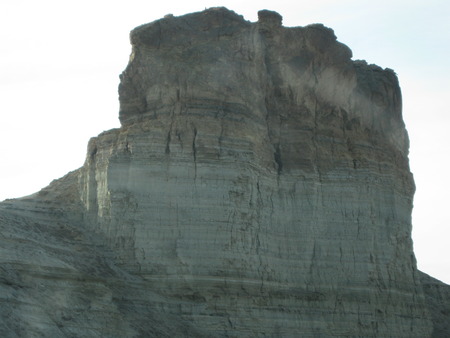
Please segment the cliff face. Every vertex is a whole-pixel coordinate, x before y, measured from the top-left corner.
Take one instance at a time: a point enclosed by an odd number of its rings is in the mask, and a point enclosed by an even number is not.
[[[22,330],[82,335],[89,326],[91,335],[125,336],[151,333],[159,335],[267,336],[370,336],[423,337],[449,330],[438,322],[450,314],[436,315],[449,302],[445,285],[423,289],[423,284],[434,286],[417,271],[411,242],[411,214],[414,183],[408,165],[408,139],[401,113],[401,95],[395,72],[359,61],[351,61],[351,50],[337,41],[332,30],[319,24],[285,29],[277,12],[260,11],[258,23],[251,23],[222,7],[180,17],[169,16],[131,31],[132,55],[119,85],[121,128],[103,133],[90,141],[85,166],[26,200],[5,202],[0,213],[5,230],[32,218],[37,226],[11,232],[5,252],[14,252],[19,258],[4,261],[16,271],[30,255],[31,263],[4,282],[16,292],[11,318],[22,316]],[[24,281],[55,285],[63,302],[51,310],[17,284]],[[33,317],[24,303],[44,309]],[[22,244],[30,232],[37,238],[32,244]],[[3,332],[18,332],[7,323]],[[15,253],[31,245],[24,256]],[[57,292],[45,291],[50,300]],[[44,257],[38,261],[35,251]]]

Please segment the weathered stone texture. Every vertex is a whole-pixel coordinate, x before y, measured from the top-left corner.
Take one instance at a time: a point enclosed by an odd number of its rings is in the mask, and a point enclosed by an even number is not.
[[[449,336],[450,330],[450,286],[436,279],[431,277],[424,273],[420,272],[420,278],[426,299],[426,303],[433,323],[433,328],[432,337],[445,337]]]
[[[90,327],[92,335],[134,336],[148,332],[158,335],[267,336],[365,336],[426,337],[449,329],[437,322],[449,316],[444,310],[437,318],[430,306],[430,297],[441,306],[450,302],[447,292],[433,292],[416,267],[411,240],[411,214],[414,184],[408,163],[408,139],[401,113],[401,92],[394,71],[352,60],[350,49],[337,41],[333,31],[319,24],[285,29],[280,14],[261,10],[258,23],[251,23],[222,7],[180,17],[169,16],[131,31],[132,53],[119,87],[121,128],[103,133],[90,141],[85,166],[25,201],[10,201],[2,206],[2,226],[12,233],[3,252],[19,257],[3,259],[11,276],[2,284],[7,298],[16,287],[16,303],[8,318],[22,318],[21,330],[33,326],[36,333],[83,336]],[[52,288],[33,297],[18,287],[22,279]],[[37,224],[22,233],[42,236],[31,244],[11,229],[13,223],[24,227],[32,218]],[[46,313],[34,315],[23,304],[25,295]],[[20,268],[29,257],[29,270],[41,270],[40,276]],[[58,308],[45,307],[61,298]],[[16,333],[9,323],[0,329]]]

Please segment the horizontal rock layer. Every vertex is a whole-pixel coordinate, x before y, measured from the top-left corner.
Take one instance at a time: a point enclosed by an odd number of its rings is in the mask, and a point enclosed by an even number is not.
[[[337,41],[332,30],[321,25],[284,28],[279,14],[261,10],[258,23],[251,23],[222,7],[180,17],[171,16],[137,28],[130,33],[133,50],[119,87],[121,128],[105,132],[90,141],[85,165],[27,200],[6,202],[0,211],[0,223],[9,235],[3,250],[7,276],[4,280],[5,297],[17,304],[7,308],[9,323],[19,319],[21,324],[6,324],[0,329],[7,333],[27,331],[54,335],[133,336],[145,334],[187,336],[370,336],[422,337],[440,334],[449,329],[440,322],[450,314],[444,312],[448,294],[446,286],[430,282],[417,271],[411,240],[411,214],[414,184],[408,163],[408,139],[401,113],[401,93],[394,71],[352,60],[350,49]]]

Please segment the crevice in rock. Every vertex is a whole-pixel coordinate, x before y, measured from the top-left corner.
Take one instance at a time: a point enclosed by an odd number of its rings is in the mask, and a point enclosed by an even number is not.
[[[171,134],[171,130],[170,130],[167,135],[166,141],[166,145],[165,152],[166,154],[170,154],[170,148]]]
[[[281,155],[280,144],[278,143],[275,145],[274,160],[277,166],[277,173],[279,176],[282,172],[283,168],[283,164],[281,159]]]
[[[220,125],[220,134],[218,138],[218,144],[219,150],[218,148],[217,158],[220,158],[222,153],[222,146],[224,130],[224,120],[222,117]]]
[[[194,162],[194,181],[197,177],[197,147],[196,143],[197,139],[197,129],[195,126],[193,130],[194,134],[192,144],[192,150]]]
[[[314,106],[314,127],[313,132],[312,141],[314,148],[314,150],[315,164],[314,164],[316,172],[318,176],[319,182],[322,182],[322,174],[320,169],[320,165],[319,150],[317,137],[318,137],[319,122],[318,119],[319,112],[318,111],[318,102],[316,98]]]
[[[197,160],[197,148],[196,144],[197,134],[197,130],[194,126],[194,135],[192,145],[192,147],[194,162],[198,161]]]

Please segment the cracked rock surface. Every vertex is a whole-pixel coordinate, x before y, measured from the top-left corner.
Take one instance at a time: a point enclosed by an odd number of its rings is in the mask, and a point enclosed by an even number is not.
[[[414,185],[408,162],[408,138],[402,118],[400,88],[394,71],[351,59],[351,49],[338,42],[332,30],[319,24],[289,28],[283,27],[280,14],[265,10],[259,12],[259,21],[253,24],[223,7],[178,17],[169,17],[138,27],[131,32],[132,53],[119,85],[121,128],[105,132],[90,140],[85,165],[34,195],[18,200],[8,200],[0,205],[1,315],[0,333],[4,336],[100,336],[123,337],[146,336],[360,336],[425,337],[449,334],[450,287],[417,271],[411,240],[411,215]]]

